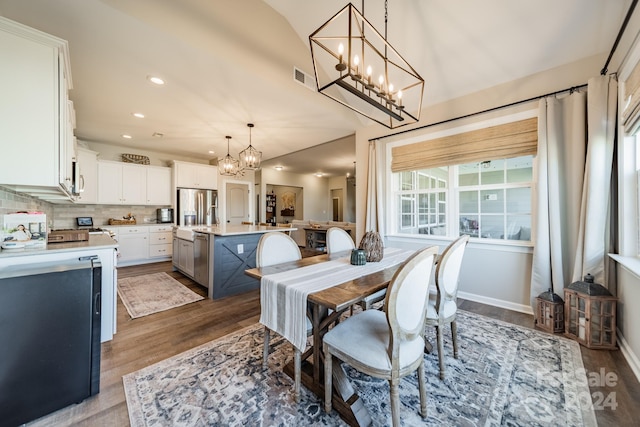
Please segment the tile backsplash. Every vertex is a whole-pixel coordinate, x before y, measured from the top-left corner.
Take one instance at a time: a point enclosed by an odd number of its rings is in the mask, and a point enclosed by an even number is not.
[[[6,214],[19,212],[20,211],[37,211],[45,213],[47,216],[47,221],[50,222],[50,219],[54,217],[53,204],[37,199],[25,194],[16,192],[6,187],[0,186],[0,218]]]
[[[110,218],[120,219],[124,216],[130,213],[135,217],[138,224],[142,224],[148,222],[156,222],[156,209],[163,206],[143,206],[121,205],[54,205],[54,214],[53,229],[77,228],[76,217],[88,216],[93,218],[94,227],[107,226]]]
[[[98,227],[107,225],[110,218],[119,219],[130,213],[135,217],[138,224],[156,221],[156,209],[163,206],[104,205],[52,204],[22,193],[18,193],[6,187],[0,186],[0,217],[6,214],[22,211],[39,211],[47,214],[47,221],[49,229],[56,229],[77,228],[76,217],[88,216],[93,217],[94,226]]]

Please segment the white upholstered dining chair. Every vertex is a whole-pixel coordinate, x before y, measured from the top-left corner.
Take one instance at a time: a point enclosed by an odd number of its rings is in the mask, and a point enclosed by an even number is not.
[[[269,232],[262,235],[259,241],[256,252],[256,267],[263,267],[298,260],[302,258],[300,250],[296,242],[287,234],[280,232]],[[301,376],[301,352],[294,347],[294,400],[299,403]],[[265,326],[264,331],[263,364],[263,368],[267,367],[270,337],[270,329]],[[307,336],[312,332],[312,325],[308,317],[306,318]]]
[[[326,235],[326,245],[328,254],[344,251],[349,251],[355,248],[355,244],[348,232],[341,228],[337,227],[332,227],[327,230]]]
[[[350,317],[330,330],[323,337],[325,395],[325,411],[330,413],[332,406],[332,369],[334,356],[367,375],[389,380],[392,422],[394,427],[400,425],[399,384],[401,378],[417,370],[420,396],[420,413],[423,418],[427,416],[426,391],[424,361],[424,331],[428,297],[428,282],[423,278],[430,277],[437,254],[437,247],[429,247],[414,254],[399,268],[390,282],[385,300],[384,311],[367,310]]]
[[[435,280],[437,295],[430,295],[426,317],[426,326],[435,326],[436,329],[440,379],[444,379],[444,358],[443,329],[446,324],[451,324],[451,329],[454,358],[458,359],[457,334],[456,316],[457,310],[457,293],[461,266],[464,253],[469,239],[469,235],[463,235],[452,242],[443,252],[436,267]]]

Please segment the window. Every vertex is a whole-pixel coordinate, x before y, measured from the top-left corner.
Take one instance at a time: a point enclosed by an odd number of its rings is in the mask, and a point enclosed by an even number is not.
[[[436,168],[397,172],[392,174],[394,193],[397,208],[396,233],[403,234],[419,234],[449,236],[467,234],[475,238],[486,239],[531,241],[531,224],[533,165],[533,155],[519,157],[447,166]],[[456,183],[453,187],[447,183]],[[449,201],[455,201],[454,207]]]
[[[473,237],[507,240],[530,240],[531,232],[531,185],[533,174],[533,155],[515,158],[480,162],[457,166],[458,188],[458,207],[459,235],[467,234]]]
[[[448,167],[400,172],[396,174],[396,197],[398,209],[398,232],[404,234],[423,234],[446,235],[446,209],[448,173]]]

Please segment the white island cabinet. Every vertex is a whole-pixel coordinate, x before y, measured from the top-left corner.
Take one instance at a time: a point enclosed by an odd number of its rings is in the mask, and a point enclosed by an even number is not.
[[[11,266],[20,265],[31,265],[50,262],[63,263],[83,257],[98,257],[101,267],[101,342],[111,341],[116,332],[117,286],[117,261],[116,252],[117,244],[113,239],[103,234],[98,235],[89,235],[89,241],[61,243],[49,243],[46,248],[34,249],[22,249],[0,250],[0,271]],[[42,325],[44,329],[48,325]]]
[[[70,200],[72,188],[72,164],[75,154],[73,130],[74,112],[68,97],[68,90],[72,88],[69,60],[68,45],[66,41],[12,21],[0,16],[0,137],[3,162],[0,171],[0,184],[45,200]]]

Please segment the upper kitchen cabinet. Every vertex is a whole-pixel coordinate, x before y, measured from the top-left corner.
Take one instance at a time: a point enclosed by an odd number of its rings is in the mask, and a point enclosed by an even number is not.
[[[147,187],[146,189],[147,205],[171,205],[171,197],[172,193],[171,188],[171,168],[166,167],[146,166]]]
[[[171,205],[171,169],[166,167],[142,165],[111,161],[99,160],[98,165],[98,203],[103,204],[155,205]]]
[[[178,161],[174,160],[172,163],[174,174],[175,187],[184,188],[208,189],[217,190],[217,167],[203,164]]]
[[[98,153],[78,146],[76,150],[77,168],[78,175],[76,179],[77,193],[76,203],[83,204],[94,204],[98,202],[98,184],[97,161],[97,157]]]
[[[68,49],[66,41],[4,18],[0,16],[0,57],[2,61],[0,68],[0,135],[3,162],[0,171],[0,184],[8,186],[18,191],[28,193],[43,199],[53,201],[57,199],[70,200],[73,189],[72,164],[75,154],[75,140],[73,135],[74,117],[73,107],[68,98],[68,90],[72,88]]]
[[[146,205],[146,188],[147,184],[146,171],[143,166],[110,161],[98,161],[98,203],[103,204],[119,204],[142,205]]]

